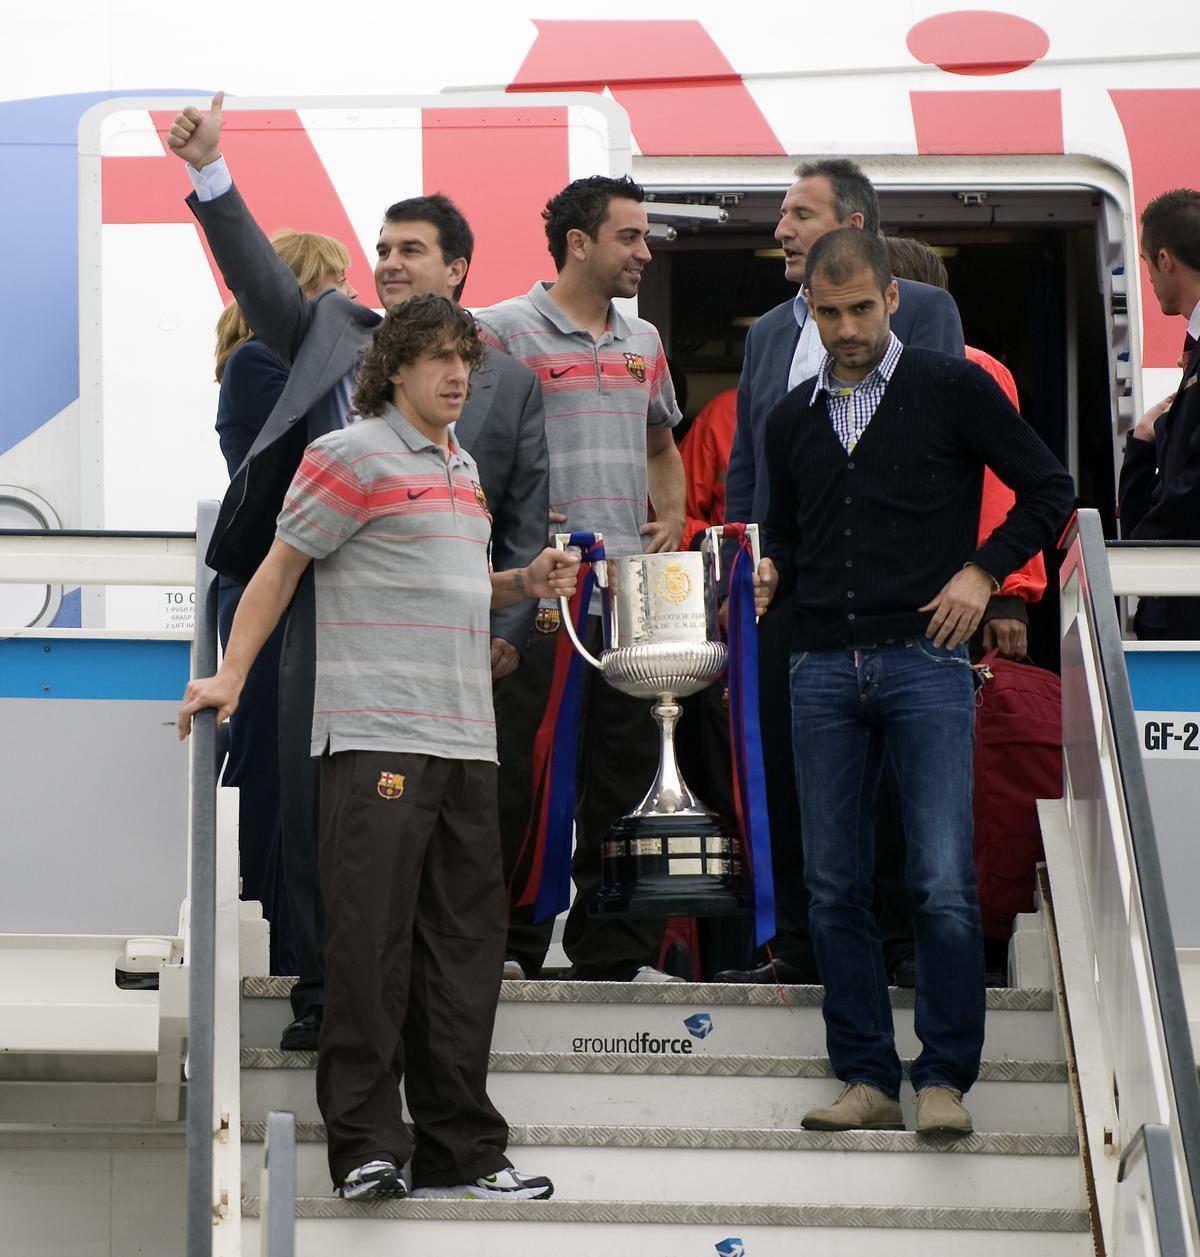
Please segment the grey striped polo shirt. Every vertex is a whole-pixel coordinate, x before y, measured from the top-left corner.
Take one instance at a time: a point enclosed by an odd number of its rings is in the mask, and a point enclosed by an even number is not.
[[[649,321],[623,315],[610,304],[608,327],[599,339],[573,324],[541,281],[526,294],[477,312],[476,319],[485,342],[510,354],[538,375],[545,407],[550,479],[550,507],[568,516],[555,530],[602,532],[609,557],[641,553],[645,545],[638,529],[647,521],[646,427],[673,427],[681,417],[658,332]]]
[[[423,436],[390,404],[381,418],[367,418],[310,444],[277,519],[277,538],[318,560],[315,573],[317,667],[312,754],[358,749],[416,752],[454,759],[497,760],[489,662],[491,584],[488,565],[491,519],[474,460],[451,441],[450,454]]]

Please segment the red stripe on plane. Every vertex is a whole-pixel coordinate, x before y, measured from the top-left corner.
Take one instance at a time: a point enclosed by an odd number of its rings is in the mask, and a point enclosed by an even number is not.
[[[606,87],[629,114],[632,131],[643,153],[650,155],[782,155],[785,151],[741,78],[698,20],[537,20],[537,37],[509,88],[509,92],[580,91],[603,92]]]
[[[282,228],[323,233],[338,239],[351,254],[349,281],[367,303],[374,299],[373,267],[359,245],[348,215],[313,144],[295,111],[231,111],[226,112],[221,144],[238,187],[260,226],[269,236]],[[191,186],[177,159],[168,152],[164,137],[175,115],[152,111],[151,118],[164,148],[164,157],[104,157],[102,164],[102,222],[118,224],[183,223],[195,221],[184,200]],[[202,234],[196,227],[224,302],[232,299]]]
[[[1200,89],[1133,89],[1109,91],[1129,147],[1136,217],[1138,221],[1147,203],[1161,193],[1172,188],[1197,186],[1197,159],[1200,148],[1193,134],[1194,121],[1200,114]],[[1164,316],[1146,278],[1141,283],[1143,332],[1142,357],[1145,367],[1176,367],[1184,333],[1179,318]],[[1136,255],[1126,258],[1126,274],[1142,264]]]
[[[918,152],[923,155],[1029,154],[1060,154],[1064,152],[1061,94],[1058,90],[1030,91],[912,91],[910,95]]]
[[[484,307],[528,290],[532,277],[552,273],[540,214],[547,200],[563,188],[570,178],[566,108],[537,107],[529,110],[448,108],[423,110],[423,182],[427,193],[444,192],[463,210],[475,233],[475,249],[464,298],[473,307]]]

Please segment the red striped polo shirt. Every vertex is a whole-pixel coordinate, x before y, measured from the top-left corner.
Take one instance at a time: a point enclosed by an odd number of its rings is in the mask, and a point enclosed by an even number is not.
[[[277,519],[277,537],[315,559],[316,643],[316,690],[312,737],[312,755],[354,749],[409,751],[456,759],[497,760],[489,661],[491,584],[488,566],[491,520],[474,459],[451,441],[449,453],[422,435],[390,404],[381,418],[367,418],[318,439],[308,447]]]
[[[608,327],[599,339],[573,324],[541,281],[526,294],[478,312],[476,319],[484,342],[511,355],[538,375],[545,407],[550,480],[550,507],[568,517],[556,530],[603,532],[606,552],[611,558],[643,552],[640,528],[647,520],[646,427],[673,427],[681,417],[659,335],[653,324],[610,307]]]

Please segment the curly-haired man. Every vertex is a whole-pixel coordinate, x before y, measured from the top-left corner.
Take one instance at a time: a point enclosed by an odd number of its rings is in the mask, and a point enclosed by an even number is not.
[[[273,546],[243,595],[219,673],[189,684],[179,720],[184,735],[196,710],[215,706],[221,719],[234,711],[245,673],[314,559],[317,669],[311,752],[321,760],[320,868],[326,915],[327,1004],[318,1049],[317,1088],[333,1181],[347,1199],[404,1195],[400,1168],[411,1153],[416,1195],[514,1199],[547,1198],[551,1181],[517,1174],[505,1157],[508,1129],[486,1094],[487,1064],[502,967],[506,917],[496,809],[496,746],[489,667],[489,608],[528,598],[573,592],[576,560],[546,549],[527,567],[491,574],[488,561],[491,521],[475,462],[450,436],[483,350],[470,315],[444,297],[423,293],[390,309],[365,357],[353,401],[360,420],[311,443],[285,497]],[[404,1075],[416,1146],[403,1118],[399,1086]]]

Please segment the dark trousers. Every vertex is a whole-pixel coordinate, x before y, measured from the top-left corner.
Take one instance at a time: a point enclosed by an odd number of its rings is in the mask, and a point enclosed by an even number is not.
[[[278,687],[280,654],[284,630],[282,622],[264,643],[241,691],[239,706],[230,721],[230,746],[221,784],[239,788],[239,865],[242,899],[259,901],[270,927],[270,973],[287,976],[296,972],[284,875],[280,813],[278,723]],[[244,586],[223,576],[218,582],[218,628],[222,647],[226,647],[232,623]]]
[[[789,695],[789,670],[793,625],[791,597],[776,601],[759,622],[759,704],[778,927],[772,945],[773,954],[799,968],[813,983],[820,980],[809,925],[809,892],[806,884],[792,741],[792,713]],[[888,968],[913,955],[913,928],[911,904],[905,880],[905,844],[895,799],[894,775],[890,763],[884,766],[884,786],[879,790],[876,817],[877,846],[875,870],[875,903]]]
[[[640,965],[653,965],[658,958],[665,922],[589,918],[587,908],[601,885],[601,846],[608,827],[640,801],[652,783],[658,762],[658,736],[648,700],[629,698],[612,687],[593,669],[585,664],[583,680],[585,687],[580,723],[575,849],[571,871],[577,892],[564,931],[564,948],[581,976],[629,978]],[[548,634],[533,630],[519,669],[496,685],[495,700],[500,760],[500,819],[505,878],[511,887],[523,885],[531,850],[525,844],[531,809],[531,767],[533,740],[546,707],[559,631]],[[552,937],[553,919],[535,923],[530,907],[511,911],[507,954],[519,961],[529,977],[541,970]],[[585,643],[597,657],[602,650],[599,617],[589,617]]]
[[[505,902],[496,819],[496,770],[491,763],[392,752],[348,751],[321,758],[320,870],[328,910],[325,949],[327,999],[318,1052],[317,1097],[327,1129],[329,1165],[336,1186],[352,1168],[383,1156],[402,1164],[412,1155],[413,1180],[418,1187],[461,1184],[506,1167],[507,1125],[486,1096],[488,1060],[503,964]],[[401,1077],[416,1133],[415,1148],[402,1114]]]
[[[280,655],[278,716],[280,809],[283,867],[298,980],[291,992],[292,1011],[297,1017],[307,1009],[324,1003],[324,975],[322,961],[324,912],[320,886],[317,833],[318,769],[310,749],[315,692],[315,606],[312,564],[303,575],[291,604]]]

